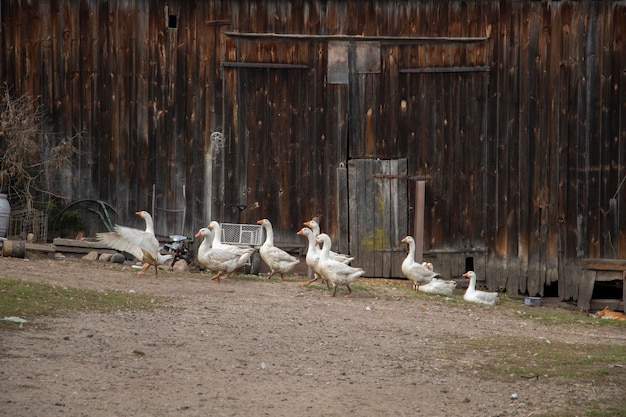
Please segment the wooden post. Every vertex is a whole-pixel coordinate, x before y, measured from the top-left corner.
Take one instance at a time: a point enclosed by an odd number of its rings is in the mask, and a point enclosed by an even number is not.
[[[626,270],[624,271],[623,272],[623,278],[622,293],[623,291],[622,300],[622,310],[625,314],[626,312]]]
[[[416,180],[416,192],[415,196],[416,202],[416,207],[414,216],[414,237],[416,248],[416,262],[422,263],[423,259],[424,235],[424,219],[425,197],[425,180]]]

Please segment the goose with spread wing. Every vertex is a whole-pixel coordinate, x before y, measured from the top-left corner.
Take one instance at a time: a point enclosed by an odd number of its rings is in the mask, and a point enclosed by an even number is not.
[[[299,259],[291,255],[285,251],[275,246],[274,245],[274,237],[272,223],[267,219],[261,219],[256,222],[264,227],[266,236],[264,242],[260,248],[259,253],[264,262],[267,264],[271,272],[268,277],[269,280],[275,273],[279,273],[281,282],[285,280],[283,274],[290,272],[299,262]]]
[[[142,230],[120,225],[116,225],[113,232],[97,233],[96,238],[111,248],[132,254],[137,259],[142,261],[143,265],[142,270],[138,273],[143,274],[151,266],[155,266],[155,278],[158,273],[158,265],[165,263],[172,258],[172,254],[164,255],[159,252],[159,243],[154,232],[154,225],[151,215],[145,211],[139,211],[135,213],[144,219],[146,226],[145,230]]]

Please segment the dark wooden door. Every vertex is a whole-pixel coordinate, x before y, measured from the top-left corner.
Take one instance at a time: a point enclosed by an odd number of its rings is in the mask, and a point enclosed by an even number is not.
[[[400,269],[402,261],[406,255],[406,246],[399,241],[408,233],[408,192],[406,179],[392,178],[376,178],[381,176],[407,175],[407,159],[388,160],[372,159],[354,159],[349,161],[348,170],[350,245],[350,253],[355,259],[352,264],[366,270],[366,276],[384,278],[403,277]]]

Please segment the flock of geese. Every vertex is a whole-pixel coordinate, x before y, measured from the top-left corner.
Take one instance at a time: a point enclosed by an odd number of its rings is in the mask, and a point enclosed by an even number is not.
[[[332,251],[331,237],[321,231],[319,225],[314,219],[303,223],[304,227],[296,233],[305,237],[308,243],[305,262],[313,273],[313,278],[300,285],[308,285],[317,280],[326,283],[327,288],[333,287],[332,297],[336,296],[337,286],[345,286],[348,292],[347,297],[353,296],[350,285],[354,280],[365,275],[365,270],[349,265],[354,258],[347,255]],[[142,230],[119,225],[111,232],[97,234],[97,239],[111,248],[131,254],[143,262],[142,270],[138,273],[144,274],[150,266],[154,266],[156,277],[158,273],[158,266],[172,259],[172,254],[160,254],[159,243],[155,235],[152,217],[145,211],[139,211],[135,213],[145,220],[146,228]],[[200,229],[194,237],[203,238],[198,250],[196,260],[207,269],[216,274],[210,279],[219,282],[222,276],[230,277],[248,262],[255,250],[251,247],[242,247],[222,242],[221,225],[216,221],[211,221],[207,226]],[[433,270],[433,265],[427,262],[421,263],[415,261],[415,242],[412,236],[406,236],[401,242],[408,244],[408,253],[401,266],[402,273],[412,282],[414,290],[431,294],[451,296],[456,286],[456,281],[442,279],[441,275]],[[293,270],[301,260],[274,245],[274,235],[271,222],[267,219],[260,219],[257,223],[265,229],[265,240],[259,249],[259,254],[270,270],[269,279],[277,273],[284,282],[284,275]],[[474,271],[469,271],[462,275],[470,279],[468,287],[463,297],[466,301],[494,306],[498,299],[498,293],[476,290],[476,275]]]

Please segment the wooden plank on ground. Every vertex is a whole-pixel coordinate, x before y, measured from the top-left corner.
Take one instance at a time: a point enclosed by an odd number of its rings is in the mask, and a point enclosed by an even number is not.
[[[101,253],[108,253],[113,254],[118,252],[110,248],[101,242],[93,241],[71,239],[55,238],[53,241],[54,249],[59,252],[80,253],[88,253],[93,251],[97,251]]]

